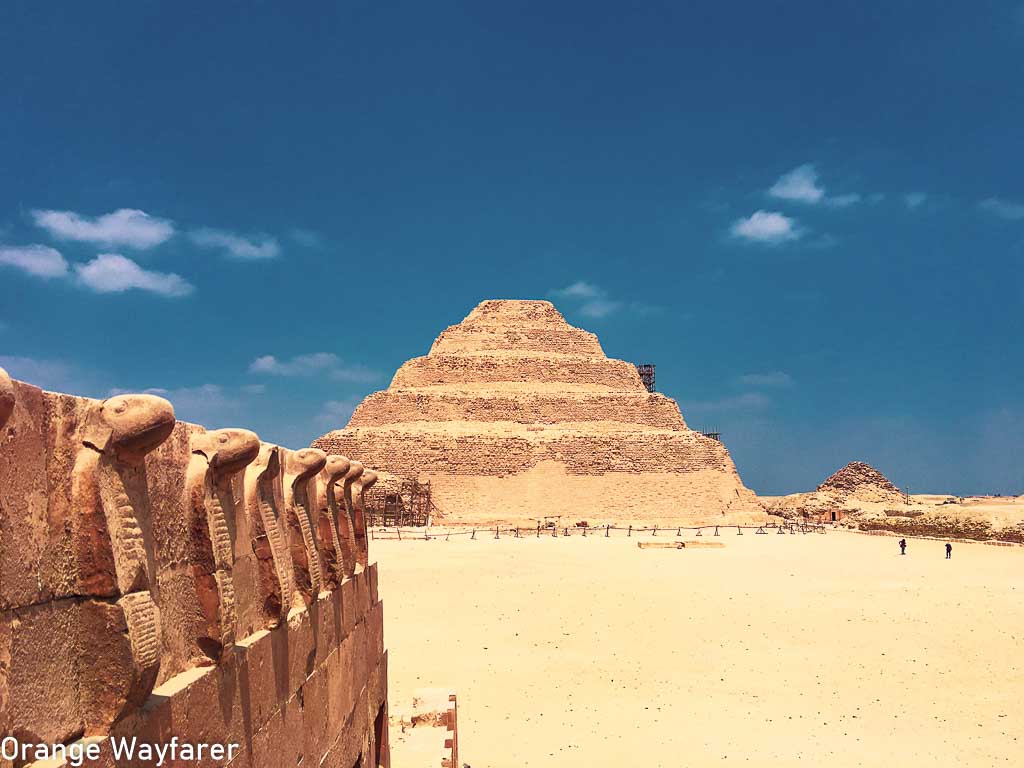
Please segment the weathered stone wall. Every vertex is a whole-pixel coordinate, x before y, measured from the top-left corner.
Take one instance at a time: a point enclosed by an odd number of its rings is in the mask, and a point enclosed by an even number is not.
[[[642,385],[635,366],[623,361],[546,353],[533,355],[442,355],[414,358],[401,366],[390,383],[392,388],[415,387],[461,383],[497,383],[541,381],[596,385],[615,390],[626,390]]]
[[[350,419],[349,427],[367,427],[418,421],[433,422],[462,421],[555,424],[578,422],[618,421],[623,424],[636,424],[670,430],[681,430],[686,428],[675,401],[658,394],[626,392],[539,394],[527,392],[517,393],[472,393],[425,391],[421,389],[390,389],[372,394],[363,401]]]
[[[431,481],[434,502],[442,512],[439,523],[525,522],[545,515],[576,514],[607,520],[693,521],[726,518],[737,523],[763,518],[763,510],[753,494],[743,486],[725,446],[689,430],[674,400],[646,391],[633,364],[606,357],[595,335],[570,326],[549,301],[484,301],[462,321],[441,333],[426,357],[413,358],[398,369],[388,390],[369,395],[356,410],[346,428],[328,433],[313,443],[321,449],[345,453],[396,475]]]
[[[100,743],[105,758],[95,765],[112,765],[110,736],[137,736],[140,741],[238,744],[231,766],[327,765],[351,768],[362,755],[363,765],[388,764],[386,736],[377,744],[379,725],[387,719],[387,665],[375,565],[367,564],[360,522],[358,482],[342,478],[350,462],[310,449],[291,451],[264,443],[246,430],[215,430],[175,421],[170,404],[153,396],[122,395],[103,402],[43,391],[26,383],[12,382],[13,409],[7,419],[0,401],[0,735],[12,735],[21,743],[71,743],[86,737]]]

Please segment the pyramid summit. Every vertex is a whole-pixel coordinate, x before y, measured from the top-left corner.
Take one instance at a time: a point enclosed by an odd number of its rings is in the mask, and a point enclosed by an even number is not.
[[[448,522],[478,523],[507,522],[528,524],[548,514],[607,522],[620,520],[718,523],[761,521],[764,515],[753,493],[743,486],[724,444],[689,430],[674,400],[645,389],[633,363],[607,358],[595,334],[570,326],[550,301],[490,300],[477,305],[464,320],[440,333],[426,356],[409,360],[398,369],[388,389],[368,396],[356,409],[347,426],[316,439],[313,446],[349,456],[393,474],[432,481],[435,502]]]

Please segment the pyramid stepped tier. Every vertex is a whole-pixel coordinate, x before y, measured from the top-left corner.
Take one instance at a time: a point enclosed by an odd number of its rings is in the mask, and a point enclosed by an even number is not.
[[[568,325],[550,301],[485,301],[461,323],[440,333],[427,356],[408,361],[398,370],[388,390],[368,396],[355,411],[347,427],[322,436],[313,445],[354,458],[397,475],[431,481],[435,500],[447,523],[484,524],[496,522],[530,525],[539,517],[559,515],[604,522],[744,523],[764,520],[764,514],[753,493],[743,486],[724,444],[689,430],[674,400],[645,390],[633,364],[606,357],[595,335]]]
[[[549,353],[527,353],[516,351],[503,354],[488,354],[480,353],[453,355],[441,354],[411,359],[399,368],[391,383],[393,388],[439,385],[457,386],[459,382],[476,382],[495,384],[497,389],[506,382],[526,382],[541,381],[600,385],[612,389],[628,391],[643,386],[635,367],[630,363],[599,357],[590,357]]]
[[[459,421],[558,424],[569,422],[600,422],[606,420],[671,430],[686,429],[674,400],[656,394],[613,391],[595,392],[495,392],[462,391],[451,389],[410,388],[406,389],[391,389],[371,395],[357,408],[349,423],[349,427],[373,427],[410,422],[448,422]]]

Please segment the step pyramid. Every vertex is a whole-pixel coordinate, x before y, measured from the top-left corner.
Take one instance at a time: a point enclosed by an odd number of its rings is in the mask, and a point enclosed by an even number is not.
[[[562,515],[562,522],[669,521],[677,524],[760,522],[765,516],[753,493],[743,486],[724,444],[688,429],[674,400],[646,390],[633,364],[607,357],[595,335],[570,325],[549,301],[491,300],[480,303],[463,321],[439,334],[428,354],[401,365],[387,390],[372,393],[356,408],[347,426],[316,439],[313,446],[354,458],[389,473],[429,481],[444,523],[485,524],[499,522],[530,526],[544,516]]]

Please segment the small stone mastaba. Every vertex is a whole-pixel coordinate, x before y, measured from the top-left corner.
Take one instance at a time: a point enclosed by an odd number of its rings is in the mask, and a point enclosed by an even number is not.
[[[899,500],[903,493],[884,475],[875,468],[864,462],[855,461],[848,464],[830,476],[816,490],[820,492],[830,492],[859,497],[864,496],[872,497],[877,496],[881,500]]]
[[[409,360],[398,369],[388,389],[370,395],[357,407],[347,426],[324,435],[312,443],[325,451],[355,457],[382,472],[431,482],[437,522],[479,524],[502,522],[530,525],[543,516],[575,513],[582,508],[599,520],[669,520],[681,523],[761,522],[765,516],[754,494],[742,484],[725,445],[688,428],[674,400],[646,390],[633,363],[607,358],[595,334],[570,326],[549,301],[492,300],[480,303],[463,321],[440,333],[427,355]]]

